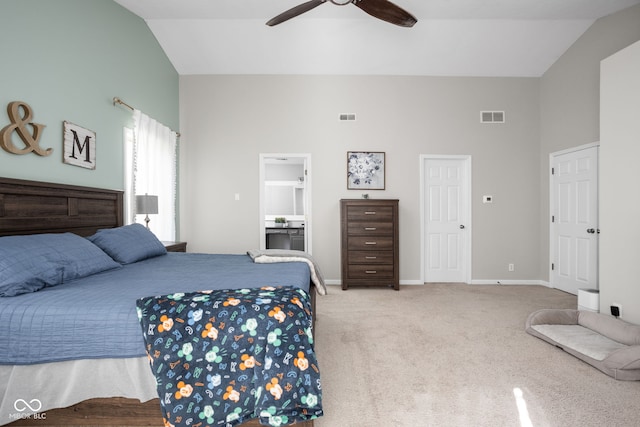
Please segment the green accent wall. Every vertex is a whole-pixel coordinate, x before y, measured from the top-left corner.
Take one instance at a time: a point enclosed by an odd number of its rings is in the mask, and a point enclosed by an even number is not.
[[[33,122],[46,125],[40,140],[40,147],[54,149],[50,156],[42,157],[32,153],[21,155],[12,154],[0,149],[0,176],[14,178],[118,189],[123,189],[123,127],[131,125],[132,112],[122,106],[114,106],[112,99],[116,96],[178,132],[179,124],[179,76],[144,21],[111,0],[1,0],[0,6],[0,129],[10,124],[6,109],[11,101],[23,101],[33,109]],[[63,121],[68,121],[96,132],[96,170],[91,170],[63,163]],[[24,144],[13,131],[12,140],[17,147],[23,148]]]

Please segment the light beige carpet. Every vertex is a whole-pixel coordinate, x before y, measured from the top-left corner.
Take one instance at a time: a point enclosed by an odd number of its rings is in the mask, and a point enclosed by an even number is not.
[[[316,345],[322,377],[325,416],[315,422],[316,427],[431,426],[534,426],[610,426],[627,427],[640,425],[640,382],[617,381],[559,349],[524,332],[525,320],[529,313],[541,308],[576,308],[576,296],[541,286],[519,286],[444,284],[428,284],[424,286],[403,286],[399,292],[388,288],[354,288],[344,291],[337,287],[330,287],[329,295],[318,297]]]

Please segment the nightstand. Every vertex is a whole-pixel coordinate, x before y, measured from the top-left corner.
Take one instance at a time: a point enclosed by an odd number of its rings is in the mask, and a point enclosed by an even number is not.
[[[186,250],[187,242],[176,242],[165,241],[161,242],[163,243],[165,247],[168,252],[186,252]]]

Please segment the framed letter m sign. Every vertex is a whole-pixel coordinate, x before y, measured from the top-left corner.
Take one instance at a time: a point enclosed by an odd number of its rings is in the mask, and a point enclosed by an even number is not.
[[[86,129],[64,120],[64,147],[63,162],[74,165],[90,169],[95,169],[96,165],[96,136],[95,132]]]

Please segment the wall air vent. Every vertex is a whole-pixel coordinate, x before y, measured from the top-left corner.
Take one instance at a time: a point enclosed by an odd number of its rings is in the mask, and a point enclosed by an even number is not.
[[[480,113],[481,123],[505,123],[505,111],[481,111]]]
[[[341,122],[342,121],[354,121],[356,120],[356,116],[354,113],[350,113],[348,114],[340,114],[339,118]]]

